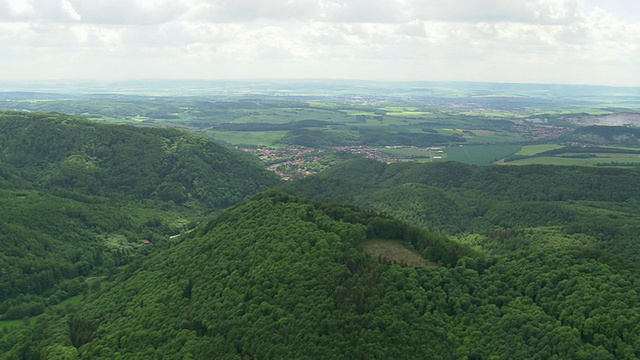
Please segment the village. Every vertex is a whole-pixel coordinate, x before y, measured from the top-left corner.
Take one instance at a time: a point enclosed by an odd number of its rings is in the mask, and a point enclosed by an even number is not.
[[[338,146],[327,148],[311,148],[299,146],[292,146],[280,149],[263,147],[253,148],[239,148],[242,150],[251,153],[255,155],[266,164],[266,168],[275,173],[285,180],[290,180],[315,174],[320,171],[330,166],[335,162],[336,158],[345,157],[352,155],[365,157],[387,163],[415,161],[415,159],[402,158],[385,152],[379,148],[366,146]],[[420,148],[412,146],[386,146],[385,149],[413,149],[425,152],[426,154],[437,153],[437,155],[431,157],[431,160],[436,159],[442,159],[443,148]]]

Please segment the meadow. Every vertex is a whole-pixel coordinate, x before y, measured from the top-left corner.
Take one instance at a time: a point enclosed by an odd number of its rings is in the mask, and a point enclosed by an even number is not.
[[[524,146],[517,152],[514,155],[530,156],[538,154],[546,151],[558,149],[563,147],[562,145],[552,144],[542,144],[538,145],[528,145]]]
[[[454,161],[478,165],[489,165],[508,155],[515,153],[521,148],[517,145],[463,145],[465,146],[451,147],[446,148],[446,159],[450,161]]]
[[[13,328],[28,325],[42,317],[42,315],[31,317],[26,317],[22,319],[10,320],[0,320],[0,329],[7,329],[9,330]],[[77,306],[81,303],[83,299],[83,294],[77,295],[64,300],[57,304],[49,306],[50,309],[55,310],[65,309],[68,307],[73,307]]]
[[[508,163],[510,165],[529,165],[533,164],[573,166],[604,166],[627,167],[640,167],[640,155],[610,154],[597,154],[599,155],[591,158],[577,158],[554,156],[545,156],[535,157],[513,161]]]

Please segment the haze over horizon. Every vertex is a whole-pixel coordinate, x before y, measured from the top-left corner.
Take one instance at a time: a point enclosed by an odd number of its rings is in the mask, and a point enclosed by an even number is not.
[[[640,86],[640,73],[635,69],[640,53],[640,3],[632,0],[363,0],[212,0],[0,0],[0,81],[68,79],[115,80],[144,79],[344,79],[395,81],[459,81]]]

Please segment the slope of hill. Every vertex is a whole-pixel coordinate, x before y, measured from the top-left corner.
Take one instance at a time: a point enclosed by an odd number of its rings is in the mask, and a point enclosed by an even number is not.
[[[570,140],[596,143],[601,144],[611,144],[638,145],[638,139],[640,136],[640,129],[635,127],[623,126],[613,126],[593,125],[593,126],[578,127],[571,136]],[[640,118],[640,116],[636,114],[636,118]]]
[[[186,230],[205,215],[234,203],[249,195],[279,183],[275,176],[227,149],[205,139],[172,129],[149,129],[99,124],[59,114],[41,114],[18,112],[2,112],[0,116],[0,238],[0,268],[4,269],[0,282],[0,319],[19,319],[41,313],[45,307],[82,291],[84,287],[82,278],[98,272],[106,274],[140,254],[147,253],[166,242],[168,237]]]
[[[157,250],[133,243],[145,238],[162,239],[171,231],[180,231],[189,215],[234,199],[235,190],[225,191],[223,199],[197,191],[199,185],[213,192],[220,183],[199,171],[202,166],[213,172],[227,163],[195,146],[203,139],[177,132],[188,138],[182,142],[172,138],[173,130],[116,128],[134,132],[141,138],[121,145],[132,153],[141,148],[151,152],[138,155],[140,170],[129,169],[133,162],[114,174],[120,164],[101,139],[79,149],[56,128],[94,124],[52,115],[35,115],[56,125],[30,134],[14,119],[6,127],[13,135],[0,138],[3,209],[1,262],[12,275],[2,278],[3,310],[14,318],[43,311],[44,306],[84,290],[85,299],[77,308],[47,308],[35,323],[0,333],[0,358],[132,359],[167,358],[352,358],[585,359],[631,359],[640,357],[640,244],[636,241],[640,228],[640,171],[631,170],[544,166],[479,167],[453,163],[413,164],[387,164],[361,159],[341,164],[319,175],[284,185],[285,190],[327,201],[354,202],[361,206],[330,204],[276,191],[259,194],[230,208]],[[372,252],[371,246],[391,245],[417,260],[408,265],[384,251]],[[100,270],[108,279],[101,290],[82,282],[83,276]],[[63,150],[40,145],[49,132],[59,134]],[[186,199],[163,198],[161,188],[171,182]],[[100,127],[111,145],[127,134]],[[451,234],[450,238],[407,225],[391,216],[425,228]],[[118,273],[106,271],[134,259]],[[79,154],[81,167],[61,165],[65,160],[75,164]],[[129,256],[137,252],[152,252],[146,257]],[[31,114],[9,113],[25,119]],[[79,186],[94,181],[96,186]]]
[[[640,354],[639,308],[637,271],[619,269],[600,261],[596,250],[584,251],[587,239],[542,229],[501,238],[516,249],[508,256],[499,256],[489,261],[471,252],[455,260],[451,266],[429,267],[407,267],[367,256],[361,249],[367,240],[381,238],[397,242],[438,260],[433,246],[448,241],[354,207],[321,204],[273,191],[253,198],[221,214],[170,248],[134,263],[105,289],[90,296],[76,313],[52,312],[35,325],[4,336],[0,348],[8,358],[33,353],[50,358],[56,355],[96,359],[133,358],[404,358],[593,359],[634,358]]]
[[[631,169],[613,169],[536,165],[517,167],[494,166],[482,167],[453,163],[407,164],[385,164],[371,160],[359,159],[343,163],[315,176],[283,185],[286,190],[320,200],[351,203],[391,215],[430,230],[463,236],[468,233],[478,233],[487,236],[506,229],[510,231],[531,227],[548,226],[560,227],[568,233],[578,233],[598,237],[597,247],[623,256],[631,261],[640,261],[640,246],[635,239],[640,227],[639,210],[640,188],[632,185],[640,183],[640,171]]]
[[[123,196],[131,199],[158,198],[164,201],[171,200],[179,204],[192,200],[216,210],[231,205],[249,194],[277,184],[276,177],[214,142],[185,132],[169,129],[106,125],[58,114],[38,114],[19,112],[0,112],[0,124],[3,130],[0,136],[0,161],[12,167],[18,175],[34,187],[48,189],[71,189],[82,194],[112,197]]]

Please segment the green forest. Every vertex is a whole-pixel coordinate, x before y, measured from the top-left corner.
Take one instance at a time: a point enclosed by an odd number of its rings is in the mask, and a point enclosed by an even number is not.
[[[183,130],[100,123],[62,114],[7,111],[0,113],[0,268],[0,359],[283,359],[635,359],[640,357],[640,187],[640,169],[538,165],[508,166],[479,166],[450,162],[388,164],[370,159],[348,157],[316,175],[283,183],[254,158]],[[425,261],[407,264],[398,254],[410,254]],[[373,256],[369,250],[372,242],[389,250]]]
[[[129,126],[106,125],[58,114],[0,112],[0,209],[2,216],[0,220],[0,265],[4,272],[0,280],[0,312],[2,320],[21,319],[41,314],[47,307],[84,292],[87,277],[107,276],[134,259],[166,245],[170,236],[189,230],[201,219],[258,191],[266,189],[278,183],[278,179],[255,163],[206,139],[180,131],[168,129],[142,129]]]

